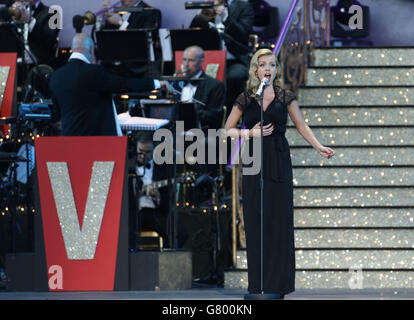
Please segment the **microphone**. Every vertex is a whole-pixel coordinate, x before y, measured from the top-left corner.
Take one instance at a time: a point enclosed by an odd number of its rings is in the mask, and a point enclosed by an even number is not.
[[[256,97],[258,98],[262,95],[264,88],[268,85],[269,81],[267,78],[263,78],[259,87],[256,93]]]

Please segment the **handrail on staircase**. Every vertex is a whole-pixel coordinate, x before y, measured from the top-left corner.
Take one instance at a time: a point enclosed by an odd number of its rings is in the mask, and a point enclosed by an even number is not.
[[[293,18],[294,12],[300,0],[292,0],[292,2],[286,18],[282,29],[279,35],[273,51],[274,55],[277,57],[280,51],[284,41],[287,34]]]

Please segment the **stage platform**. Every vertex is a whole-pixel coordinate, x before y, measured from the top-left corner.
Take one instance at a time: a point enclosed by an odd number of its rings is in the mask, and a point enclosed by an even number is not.
[[[195,288],[188,290],[166,291],[136,291],[114,292],[0,292],[0,300],[221,300],[242,300],[246,291],[238,289],[208,288]],[[414,289],[398,289],[394,290],[390,289],[384,290],[373,289],[353,290],[343,290],[328,289],[324,290],[299,290],[286,296],[284,300],[409,300],[414,299]]]

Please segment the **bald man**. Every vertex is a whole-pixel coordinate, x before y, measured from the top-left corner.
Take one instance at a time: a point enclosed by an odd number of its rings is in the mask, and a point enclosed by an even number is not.
[[[212,129],[217,129],[221,128],[222,111],[226,96],[225,89],[225,85],[220,81],[205,74],[202,68],[204,61],[204,53],[203,49],[197,46],[190,46],[184,50],[182,65],[183,72],[187,77],[203,79],[196,82],[186,84],[182,89],[181,101],[191,101],[193,98],[206,104],[198,106],[198,112],[201,124],[203,128]]]
[[[144,92],[159,88],[160,84],[158,80],[144,79],[125,78],[112,74],[103,67],[94,64],[94,44],[91,38],[84,34],[77,34],[74,38],[72,44],[72,54],[69,59],[68,63],[53,73],[51,78],[50,85],[53,101],[59,108],[61,114],[62,130],[62,136],[95,136],[100,135],[113,136],[122,134],[116,120],[116,111],[112,101],[112,93],[133,92]]]

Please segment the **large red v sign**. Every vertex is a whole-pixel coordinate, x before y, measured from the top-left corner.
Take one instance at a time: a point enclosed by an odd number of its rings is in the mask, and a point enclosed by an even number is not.
[[[39,138],[36,142],[36,161],[38,172],[40,199],[47,267],[49,280],[49,291],[59,291],[114,290],[119,231],[126,156],[126,137],[67,137],[51,138]]]

